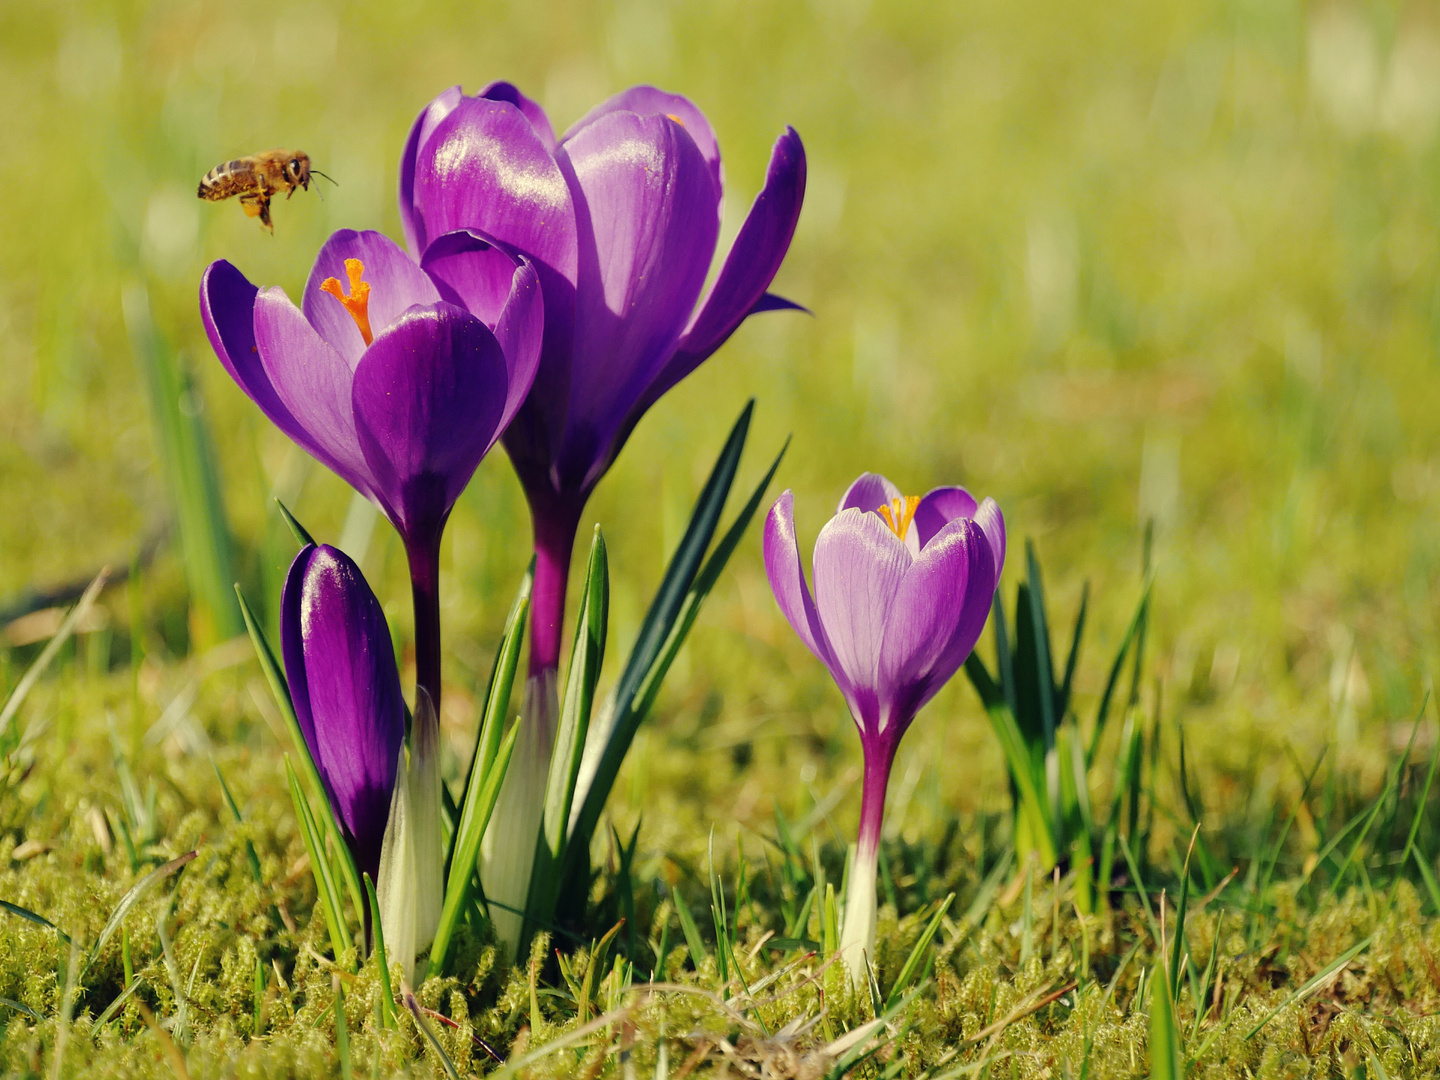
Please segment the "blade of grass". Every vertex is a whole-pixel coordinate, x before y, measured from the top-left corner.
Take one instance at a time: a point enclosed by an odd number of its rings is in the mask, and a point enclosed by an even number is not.
[[[383,926],[381,922],[378,900],[373,882],[367,871],[363,877],[374,937],[374,953],[380,985],[380,1023],[383,1028],[392,1030],[395,1026],[395,1005],[390,976],[388,954],[385,944]]]
[[[942,902],[913,947],[895,980],[886,1001],[886,1009],[894,1007],[909,986],[919,974],[927,958],[928,951],[945,917],[955,898],[955,893],[950,893]]]
[[[292,802],[305,846],[334,952],[334,959],[338,963],[352,944],[348,928],[341,914],[339,901],[322,837],[318,833],[315,821],[287,753],[284,757]]]
[[[80,973],[82,977],[127,916],[152,887],[196,858],[197,852],[193,850],[162,865],[149,873],[126,892],[109,917],[81,968]]]
[[[237,585],[235,589],[243,619],[262,670],[292,741],[310,796],[327,809],[321,819],[325,839],[330,840],[329,849],[334,850],[357,921],[363,925],[365,907],[357,869],[330,801],[327,789],[320,776],[303,733],[300,729],[285,676],[261,627]],[[328,849],[322,845],[321,853]]]
[[[1338,957],[1294,991],[1278,1006],[1271,1010],[1251,1029],[1243,1037],[1246,1042],[1251,1039],[1261,1030],[1280,1012],[1292,1004],[1305,998],[1318,989],[1332,976],[1372,944],[1374,939],[1373,935],[1366,938]]]
[[[1162,961],[1157,961],[1152,971],[1150,1014],[1150,1038],[1149,1055],[1152,1080],[1184,1080],[1184,1063],[1180,1034],[1176,1020],[1171,990]]]
[[[753,399],[744,407],[700,494],[685,531],[643,621],[635,643],[613,691],[613,702],[591,736],[592,747],[582,760],[568,832],[576,841],[569,846],[573,858],[567,875],[573,880],[579,869],[579,862],[588,856],[588,845],[643,715],[633,708],[641,690],[662,655],[667,655],[666,644],[675,629],[719,521],[739,465],[754,407]]]
[[[23,702],[63,646],[73,634],[80,622],[90,610],[108,580],[109,567],[101,571],[86,589],[79,600],[66,616],[53,636],[10,693],[0,711],[0,735],[7,733],[10,725]]]
[[[301,547],[314,546],[316,542],[311,535],[291,512],[281,499],[277,497],[274,500],[285,522],[297,542]]]
[[[708,951],[705,946],[687,902],[678,888],[672,888],[671,893],[675,908],[690,954],[693,965],[698,969],[708,956]]]
[[[1093,765],[1127,656],[1138,635],[1143,633],[1143,625],[1146,621],[1153,582],[1153,578],[1147,577],[1137,607],[1129,625],[1118,646],[1096,714],[1095,725],[1086,755],[1087,767]]]

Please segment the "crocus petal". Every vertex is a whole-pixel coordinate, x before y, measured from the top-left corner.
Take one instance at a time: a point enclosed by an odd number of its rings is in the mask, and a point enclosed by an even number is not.
[[[383,611],[357,567],[343,552],[329,546],[307,546],[291,565],[282,596],[282,652],[300,726],[361,869],[376,874],[390,805],[398,756],[404,732],[404,706],[391,639]]]
[[[517,259],[476,230],[465,229],[444,234],[431,243],[423,255],[420,265],[438,288],[441,300],[463,307],[493,329],[511,292],[518,263]]]
[[[954,661],[954,667],[939,663],[953,651],[957,633],[967,614],[967,601],[975,587],[988,604],[993,578],[993,565],[989,546],[979,527],[966,517],[947,524],[922,551],[900,585],[885,625],[876,681],[887,707],[884,723],[907,725],[921,706],[953,675],[964,654]],[[966,656],[975,643],[972,638],[963,652]]]
[[[773,148],[766,179],[706,299],[695,314],[676,351],[643,400],[642,409],[649,406],[719,348],[766,296],[766,291],[773,280],[790,245],[803,203],[807,171],[804,149],[797,132],[788,127]]]
[[[767,576],[778,605],[796,633],[813,654],[828,666],[834,665],[805,576],[800,556],[793,517],[793,493],[786,489],[772,507],[765,524],[763,547]]]
[[[443,303],[412,309],[376,338],[356,371],[352,397],[357,434],[374,477],[377,497],[388,507],[390,518],[409,542],[439,531],[454,503],[500,432],[499,425],[507,397],[508,373],[503,353],[493,333],[478,319],[454,305]]]
[[[959,518],[974,518],[978,503],[964,487],[938,487],[929,492],[921,499],[914,516],[914,527],[918,531],[919,541],[922,547],[949,522]]]
[[[570,413],[560,469],[562,477],[581,484],[593,478],[578,464],[608,466],[610,444],[628,412],[669,358],[703,285],[718,237],[719,219],[707,165],[684,127],[667,117],[618,112],[605,115],[584,127],[563,145],[573,169],[582,239],[581,272],[575,328],[575,356],[571,372]]]
[[[254,310],[258,289],[227,261],[219,260],[209,266],[201,279],[200,304],[203,324],[216,355],[236,383],[275,424],[294,438],[302,430],[289,409],[278,396],[260,359],[255,337]],[[309,444],[297,438],[306,449],[313,451]]]
[[[399,184],[399,210],[408,249],[418,257],[425,250],[429,237],[426,231],[423,212],[415,203],[416,193],[415,189],[416,167],[421,147],[426,143],[438,124],[455,109],[464,98],[460,86],[454,86],[442,92],[421,111],[413,123],[401,156]]]
[[[544,302],[538,274],[533,265],[526,261],[513,272],[510,293],[493,330],[508,365],[509,379],[507,397],[499,426],[502,431],[507,429],[523,404],[537,376],[542,351],[544,328]]]
[[[993,498],[986,497],[980,504],[972,516],[984,532],[992,550],[995,578],[998,582],[1004,564],[1006,553],[1006,535],[1003,516]]]
[[[683,125],[700,151],[708,166],[716,187],[716,200],[720,200],[723,189],[723,169],[717,140],[707,118],[690,100],[681,95],[671,94],[649,85],[640,85],[625,90],[593,108],[566,132],[565,141],[569,140],[581,130],[601,117],[614,112],[631,112],[641,116],[662,115],[667,116]]]
[[[766,292],[752,305],[747,314],[752,315],[772,311],[796,311],[808,314],[813,314],[810,309],[798,303],[773,293]]]
[[[350,287],[345,266],[346,259],[359,259],[364,267],[363,280],[370,285],[368,308],[369,324],[374,335],[378,335],[412,305],[433,303],[441,298],[434,284],[409,255],[385,235],[373,231],[346,230],[335,231],[321,248],[307,281],[303,298],[304,315],[325,340],[344,357],[353,372],[366,348],[366,344],[352,316],[340,301],[319,288],[326,278],[336,278],[348,294]]]
[[[372,476],[357,439],[351,402],[352,371],[341,355],[325,342],[281,288],[271,287],[259,291],[254,308],[254,333],[260,360],[278,398],[291,413],[295,428],[280,425],[292,439],[367,497],[374,494]]]
[[[867,472],[860,475],[847,489],[837,507],[837,513],[850,508],[858,509],[862,511],[874,511],[883,506],[889,507],[894,499],[901,498],[902,494],[899,488],[882,475]]]
[[[813,554],[816,609],[833,657],[856,691],[877,689],[876,674],[885,625],[900,585],[911,564],[910,552],[878,516],[851,508],[838,513],[820,531]]]
[[[475,97],[508,102],[518,108],[530,123],[547,149],[553,151],[556,145],[556,138],[548,116],[540,105],[525,95],[511,83],[503,81],[494,81],[479,91]]]
[[[557,162],[525,114],[511,102],[469,97],[459,102],[420,147],[415,168],[414,201],[421,208],[428,237],[466,228],[477,229],[529,257],[574,285],[576,270],[575,219],[570,190]]]

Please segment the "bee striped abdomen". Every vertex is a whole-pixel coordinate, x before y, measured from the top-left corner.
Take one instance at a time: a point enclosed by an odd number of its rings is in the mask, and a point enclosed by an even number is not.
[[[235,159],[211,169],[200,182],[197,193],[200,198],[215,201],[219,201],[253,189],[257,186],[255,172],[248,162],[242,159]]]

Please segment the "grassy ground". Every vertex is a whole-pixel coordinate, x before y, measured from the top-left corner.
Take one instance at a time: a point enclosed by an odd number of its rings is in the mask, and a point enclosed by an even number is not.
[[[185,403],[212,431],[234,545],[233,576],[269,605],[290,550],[267,496],[280,490],[319,536],[341,537],[350,507],[344,486],[288,449],[210,357],[194,306],[199,271],[217,256],[296,295],[320,240],[334,227],[376,227],[399,235],[392,187],[399,146],[414,111],[446,84],[510,77],[543,101],[562,126],[609,92],[645,80],[690,94],[713,118],[727,159],[727,228],[733,233],[783,123],[798,127],[812,162],[805,217],[777,287],[816,313],[758,318],[645,421],[590,507],[611,540],[615,639],[632,635],[709,462],[747,396],[760,399],[744,480],[793,432],[780,483],[793,487],[806,545],[842,487],[862,469],[884,470],[909,491],[957,481],[1001,501],[1014,538],[1035,537],[1061,614],[1093,585],[1092,642],[1080,661],[1077,711],[1086,726],[1139,587],[1143,520],[1155,520],[1155,619],[1136,720],[1157,730],[1136,860],[1106,912],[1080,917],[1060,886],[1006,869],[1008,790],[984,713],[962,678],[930,705],[900,751],[888,849],[895,916],[882,920],[879,984],[886,996],[927,916],[952,891],[923,990],[888,1030],[874,1075],[1146,1076],[1152,966],[1196,821],[1211,862],[1194,874],[1196,903],[1237,866],[1239,876],[1189,920],[1178,1016],[1196,1076],[1432,1076],[1440,926],[1407,838],[1432,859],[1440,833],[1420,799],[1435,726],[1406,748],[1435,648],[1440,456],[1435,358],[1440,339],[1440,21],[1419,5],[1236,3],[702,4],[293,4],[264,8],[171,2],[56,5],[14,0],[0,7],[0,469],[0,599],[11,617],[108,562],[142,569],[60,655],[15,718],[1,806],[0,898],[50,918],[85,946],[149,869],[193,849],[197,859],[149,889],[88,965],[50,930],[0,913],[0,995],[15,1002],[0,1051],[9,1070],[171,1075],[167,1040],[185,1049],[191,1075],[339,1072],[332,979],[256,668],[188,596],[172,499],[132,337],[142,299],[166,354],[195,380]],[[535,1064],[536,1075],[573,1075],[589,1054],[608,1073],[652,1075],[663,1032],[672,1076],[703,1045],[694,1075],[766,1059],[773,1075],[823,1075],[835,1062],[797,1064],[873,1014],[814,959],[759,942],[767,931],[822,941],[821,911],[793,925],[818,877],[837,885],[855,818],[856,745],[837,693],[775,612],[752,540],[716,592],[615,792],[615,826],[642,829],[632,872],[596,884],[595,936],[610,929],[631,880],[635,912],[587,983],[588,945],[531,984],[472,940],[469,984],[423,987],[435,1031],[461,1066],[532,1049],[605,1014],[606,1025]],[[499,453],[461,499],[445,548],[446,716],[457,774],[467,757],[491,652],[528,551],[523,501]],[[195,180],[218,161],[277,143],[303,147],[341,186],[280,205],[273,240],[232,207],[195,201]],[[413,1027],[376,1040],[369,974],[345,986],[353,1070],[437,1067]],[[399,544],[358,517],[347,534],[404,638],[409,634]],[[710,826],[745,983],[722,980],[709,913]],[[12,687],[56,621],[47,615],[6,629],[5,682]],[[691,990],[623,995],[615,958]],[[1336,978],[1245,1034],[1359,942],[1369,944]],[[671,895],[677,889],[701,925],[707,959],[692,955]],[[125,951],[142,986],[102,1031],[94,1022],[126,986]],[[210,753],[234,791],[243,823],[224,805]],[[778,847],[777,807],[794,824],[795,851]]]

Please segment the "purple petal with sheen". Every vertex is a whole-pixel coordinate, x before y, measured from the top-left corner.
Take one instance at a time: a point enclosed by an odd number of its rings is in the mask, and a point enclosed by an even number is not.
[[[341,302],[319,288],[326,278],[336,278],[347,296],[351,290],[345,267],[346,259],[359,259],[364,267],[362,280],[370,285],[368,316],[372,333],[377,336],[411,306],[434,303],[441,298],[433,282],[404,250],[380,232],[341,230],[333,234],[321,248],[306,283],[302,304],[305,316],[323,339],[345,358],[353,372],[367,347],[353,318]]]
[[[399,210],[407,247],[417,257],[423,252],[429,241],[422,210],[416,205],[415,179],[417,162],[421,148],[433,133],[436,126],[457,107],[465,97],[458,85],[442,92],[421,111],[413,123],[401,156],[399,184]]]
[[[503,81],[494,81],[479,91],[475,97],[508,102],[518,108],[530,123],[547,149],[553,151],[557,142],[554,131],[548,116],[540,105],[525,95],[511,83]]]
[[[863,714],[875,705],[877,665],[886,621],[900,585],[913,560],[905,546],[876,514],[847,509],[834,516],[820,531],[813,554],[816,609],[837,666],[844,672],[854,689],[854,702]],[[857,721],[871,722],[873,718],[857,715]]]
[[[526,399],[538,373],[543,344],[544,322],[544,301],[538,273],[527,259],[512,274],[511,291],[493,330],[509,367],[507,397],[499,426],[502,432],[507,429]]]
[[[438,237],[424,252],[420,265],[439,290],[439,298],[465,308],[493,330],[511,293],[518,263],[516,258],[474,230],[457,230]]]
[[[226,370],[240,387],[275,424],[310,451],[312,442],[295,434],[303,431],[290,410],[279,397],[261,361],[255,338],[254,309],[259,290],[227,261],[219,260],[209,266],[202,277],[200,296],[202,321],[213,348]]]
[[[356,435],[351,398],[352,370],[340,353],[325,342],[281,288],[275,287],[259,290],[254,309],[254,333],[261,362],[278,397],[293,416],[294,428],[281,426],[289,436],[363,494],[374,496],[373,480]]]
[[[808,587],[800,557],[793,517],[793,493],[786,489],[773,506],[766,520],[763,545],[767,576],[782,612],[804,644],[826,665],[833,667],[833,660]]]
[[[954,674],[963,655],[951,666],[942,662],[955,648],[957,635],[964,627],[971,590],[977,588],[988,604],[993,569],[989,546],[977,524],[967,518],[949,523],[922,552],[906,574],[890,610],[879,655],[877,681],[890,705],[887,722],[907,724],[917,710]],[[975,643],[972,638],[964,650],[966,656]]]
[[[458,307],[443,302],[411,309],[375,339],[355,373],[353,396],[355,426],[365,457],[374,475],[376,493],[407,543],[438,535],[454,503],[497,436],[507,396],[508,373],[505,358],[493,333],[478,319]]]
[[[914,516],[914,527],[918,530],[919,542],[922,547],[949,522],[959,518],[974,518],[977,507],[976,500],[965,488],[952,486],[936,488],[929,492],[921,499]]]
[[[717,203],[723,191],[723,169],[717,140],[707,118],[689,99],[681,95],[671,94],[649,85],[641,85],[627,89],[594,107],[568,130],[564,138],[566,143],[580,131],[601,117],[616,112],[631,112],[641,116],[667,116],[681,124],[690,135],[705,160],[715,184]]]
[[[800,137],[789,127],[773,148],[766,181],[740,230],[708,296],[694,316],[676,352],[641,403],[642,411],[685,377],[725,342],[764,297],[788,250],[800,214],[806,183],[806,158]]]
[[[583,213],[581,266],[570,393],[570,414],[560,472],[581,486],[599,477],[588,474],[609,464],[611,444],[625,417],[667,361],[702,288],[718,236],[719,219],[706,164],[685,128],[666,117],[609,112],[581,129],[565,143],[577,187],[577,217]]]
[[[892,500],[902,497],[899,488],[881,474],[866,473],[862,474],[851,484],[842,497],[837,507],[837,513],[849,508],[865,511],[874,511],[883,506],[890,506]]]
[[[427,237],[463,229],[477,229],[529,257],[573,284],[576,272],[576,242],[575,219],[570,190],[557,163],[523,111],[508,102],[469,97],[460,101],[419,148],[415,170],[414,201],[422,209]]]
[[[974,515],[975,520],[984,532],[991,546],[994,562],[995,579],[997,584],[1004,564],[1006,553],[1006,534],[1003,516],[998,506],[992,498],[988,497],[981,502]]]
[[[329,546],[306,546],[292,564],[282,594],[282,651],[296,716],[360,870],[376,873],[404,731],[404,705],[390,635],[381,607],[357,567],[343,552]]]

